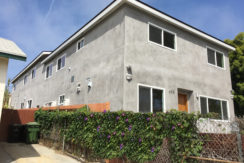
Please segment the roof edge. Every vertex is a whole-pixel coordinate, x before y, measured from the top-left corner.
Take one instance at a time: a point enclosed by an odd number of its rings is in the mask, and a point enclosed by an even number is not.
[[[34,63],[38,61],[42,56],[46,55],[50,55],[52,51],[41,51],[43,52],[39,53],[40,54],[35,57],[37,58],[35,58],[24,68],[11,80],[11,83],[15,82],[18,78],[24,74],[30,67],[34,65]]]
[[[2,52],[0,52],[0,57],[8,58],[13,59],[24,61],[26,61],[26,57],[17,55],[10,54]]]

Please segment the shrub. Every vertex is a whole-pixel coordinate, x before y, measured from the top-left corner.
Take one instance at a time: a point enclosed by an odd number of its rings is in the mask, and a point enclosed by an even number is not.
[[[41,134],[48,136],[54,124],[61,126],[61,133],[65,137],[65,141],[81,145],[85,148],[90,149],[95,157],[104,159],[125,158],[134,161],[142,162],[152,160],[155,158],[161,147],[164,138],[168,138],[170,142],[170,147],[171,157],[173,162],[179,162],[183,156],[195,155],[198,156],[202,148],[202,143],[199,141],[197,132],[196,123],[199,117],[198,115],[175,111],[173,110],[166,113],[149,113],[117,112],[109,112],[105,111],[102,113],[94,113],[83,111],[68,112],[62,111],[43,111],[41,109],[35,113],[35,120],[41,124]]]

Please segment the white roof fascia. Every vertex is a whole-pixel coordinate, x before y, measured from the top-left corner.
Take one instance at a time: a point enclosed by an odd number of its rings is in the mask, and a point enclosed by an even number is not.
[[[22,75],[23,75],[23,72],[24,74],[26,70],[30,68],[30,67],[34,65],[34,63],[38,60],[43,56],[46,55],[48,55],[52,52],[45,51],[44,52],[40,52],[42,53],[37,57],[26,67],[16,76],[11,80],[11,84],[12,83],[18,78]]]
[[[107,16],[113,11],[123,4],[126,3],[133,6],[143,10],[148,13],[149,13],[166,21],[176,26],[196,35],[200,37],[210,41],[228,49],[229,50],[235,50],[235,48],[225,43],[194,28],[177,20],[158,11],[146,5],[139,1],[135,0],[116,0],[109,6],[103,11],[93,19],[81,29],[79,31],[69,38],[62,44],[56,49],[45,59],[40,63],[44,64],[61,50],[68,45],[82,34],[98,23],[99,23],[101,19],[105,18]]]
[[[74,40],[78,38],[79,36],[90,28],[94,26],[95,24],[99,23],[99,21],[108,15],[113,11],[123,4],[126,0],[117,0],[115,1],[102,12],[98,15],[86,25],[70,38],[66,41],[59,47],[54,51],[52,52],[50,56],[49,56],[40,63],[45,64],[48,60],[62,49],[72,42]]]
[[[127,0],[127,2],[138,8],[148,12],[158,17],[163,19],[168,22],[181,28],[197,35],[208,40],[213,42],[230,50],[235,50],[235,48],[223,42],[208,35],[191,27],[190,26],[180,22],[180,21],[174,19],[152,8],[147,6],[140,2],[135,0]]]

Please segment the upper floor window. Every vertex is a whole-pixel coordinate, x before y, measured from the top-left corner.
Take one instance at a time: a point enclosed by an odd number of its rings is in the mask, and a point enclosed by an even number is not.
[[[215,66],[222,68],[224,68],[224,57],[223,53],[222,53],[210,48],[207,48],[208,63]]]
[[[32,79],[34,79],[36,75],[36,68],[34,68],[31,73]]]
[[[14,92],[16,89],[16,85],[17,84],[13,83],[13,88]]]
[[[27,76],[28,75],[24,76],[24,86],[26,84],[28,79]]]
[[[51,107],[52,106],[52,102],[49,102],[44,105],[47,107]]]
[[[52,76],[52,64],[51,64],[47,66],[46,69],[46,78],[48,78]]]
[[[63,56],[62,57],[58,59],[57,66],[57,70],[58,70],[62,69],[65,65],[65,60],[66,56],[65,55]]]
[[[151,24],[149,24],[149,41],[160,45],[168,48],[173,49],[175,50],[176,48],[176,34],[167,30],[165,30],[161,28]]]
[[[65,100],[65,95],[61,95],[60,97],[59,95],[59,103],[58,101],[59,105],[63,105]]]
[[[85,43],[85,39],[84,38],[80,40],[77,42],[77,50],[82,49],[80,48],[84,47]]]
[[[28,100],[27,103],[27,108],[31,108],[32,106],[32,100]]]
[[[226,100],[222,100],[211,98],[201,96],[200,99],[201,114],[213,113],[217,113],[218,116],[217,119],[228,120],[228,111],[227,102]]]

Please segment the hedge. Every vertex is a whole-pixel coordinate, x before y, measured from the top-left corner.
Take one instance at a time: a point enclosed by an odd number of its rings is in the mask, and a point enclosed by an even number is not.
[[[153,160],[159,152],[164,138],[168,138],[170,145],[170,154],[173,162],[180,162],[183,156],[198,156],[202,148],[202,143],[198,138],[196,123],[199,117],[199,115],[180,112],[173,110],[166,113],[144,113],[122,112],[124,111],[114,112],[105,111],[102,113],[97,113],[87,112],[84,108],[75,112],[59,111],[48,111],[38,110],[35,114],[35,120],[41,124],[41,135],[49,136],[51,129],[56,125],[60,126],[62,136],[65,136],[65,141],[80,145],[91,150],[93,155],[97,158],[105,159],[122,158],[126,158],[132,161],[143,162]]]

